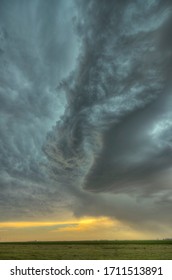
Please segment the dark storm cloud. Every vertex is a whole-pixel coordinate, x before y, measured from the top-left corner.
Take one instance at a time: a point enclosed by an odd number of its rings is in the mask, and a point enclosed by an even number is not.
[[[43,214],[54,209],[53,195],[49,195],[49,188],[52,184],[47,178],[46,172],[43,168],[45,156],[41,149],[47,133],[63,112],[66,101],[64,95],[56,90],[59,81],[68,74],[74,65],[75,58],[77,51],[76,43],[71,23],[74,12],[72,2],[68,3],[64,3],[64,1],[51,1],[51,6],[48,1],[38,1],[8,0],[6,1],[0,1],[0,111],[0,188],[1,192],[0,197],[1,201],[0,206],[0,210],[3,214],[3,219],[22,215],[26,216],[32,215],[32,212]],[[57,192],[52,190],[56,195],[56,202],[59,202],[60,197]],[[41,197],[35,189],[43,193]],[[40,205],[41,200],[45,202]],[[70,42],[70,49],[67,47]],[[4,212],[4,208],[9,210]]]
[[[168,1],[151,1],[147,2],[136,1],[131,4],[127,1],[123,1],[122,4],[117,1],[101,1],[86,1],[82,2],[77,1],[78,7],[78,17],[76,21],[77,30],[81,41],[80,56],[77,69],[68,79],[62,82],[61,87],[66,91],[68,106],[63,117],[49,137],[45,151],[52,160],[55,174],[64,174],[64,180],[70,175],[74,178],[84,183],[83,187],[91,191],[120,191],[124,188],[137,185],[140,181],[149,179],[160,170],[168,168],[171,164],[171,113],[170,109],[171,95],[171,84],[170,77],[172,62],[171,41],[168,42],[171,23],[171,7]]]
[[[171,29],[172,17],[172,7],[170,1],[114,1],[93,1],[75,1],[78,12],[75,22],[76,29],[80,40],[80,54],[77,67],[69,77],[61,82],[61,88],[66,94],[68,105],[63,116],[48,136],[44,150],[50,161],[50,172],[55,179],[74,191],[79,200],[75,203],[74,210],[76,215],[92,214],[116,216],[122,219],[138,221],[142,216],[142,220],[151,219],[157,219],[157,213],[163,218],[167,212],[171,209],[168,203],[168,210],[160,205],[160,201],[166,201],[167,194],[171,195],[171,179],[170,175],[172,160],[171,130],[172,132],[171,109],[172,102],[171,87],[172,53]],[[165,220],[169,220],[168,213]],[[142,197],[144,202],[140,203]]]
[[[33,1],[15,0],[0,1],[0,142],[0,206],[1,220],[20,219],[32,219],[60,213],[70,210],[77,216],[108,216],[127,221],[137,227],[143,225],[147,228],[157,225],[170,224],[172,207],[171,164],[172,97],[171,93],[172,43],[171,39],[172,13],[171,1],[164,0],[148,1],[137,0],[133,1],[90,0],[82,1],[51,1],[41,0]]]

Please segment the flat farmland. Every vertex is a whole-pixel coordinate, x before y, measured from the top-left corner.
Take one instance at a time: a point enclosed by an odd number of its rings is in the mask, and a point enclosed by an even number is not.
[[[22,242],[0,243],[0,259],[3,260],[123,260],[135,260],[139,259],[144,260],[172,260],[172,240],[148,240],[146,241],[76,241],[54,242]]]

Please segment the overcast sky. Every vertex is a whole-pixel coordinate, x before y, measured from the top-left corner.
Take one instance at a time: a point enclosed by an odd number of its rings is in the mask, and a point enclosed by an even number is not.
[[[27,224],[24,228],[32,229],[32,234],[20,233],[20,237],[26,235],[25,240],[42,234],[41,226],[46,227],[46,221],[57,221],[51,226],[52,238],[46,230],[43,239],[61,238],[72,239],[75,231],[79,232],[78,239],[86,239],[86,233],[91,234],[91,239],[142,238],[157,238],[172,237],[172,92],[171,74],[172,70],[172,4],[170,0],[137,0],[133,1],[101,0],[28,0],[0,0],[0,222],[0,237],[3,241],[4,232],[10,229],[22,228],[20,222],[42,222],[37,231]],[[86,227],[84,221],[91,218]],[[102,225],[102,235],[98,234]]]

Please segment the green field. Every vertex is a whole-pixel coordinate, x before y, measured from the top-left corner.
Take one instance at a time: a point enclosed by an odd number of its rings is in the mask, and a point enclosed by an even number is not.
[[[3,260],[84,260],[92,260],[135,260],[140,259],[145,260],[149,260],[153,259],[158,260],[172,260],[172,240],[158,240],[154,241],[150,240],[151,241],[84,241],[56,242],[32,242],[4,243],[0,243],[0,259]]]

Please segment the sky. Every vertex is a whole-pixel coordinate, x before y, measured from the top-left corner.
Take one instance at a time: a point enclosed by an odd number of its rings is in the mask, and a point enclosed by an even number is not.
[[[137,239],[159,239],[172,237],[172,84],[170,76],[172,72],[172,4],[170,0],[136,0],[132,1],[102,0],[14,0],[0,0],[0,241],[64,240]]]

